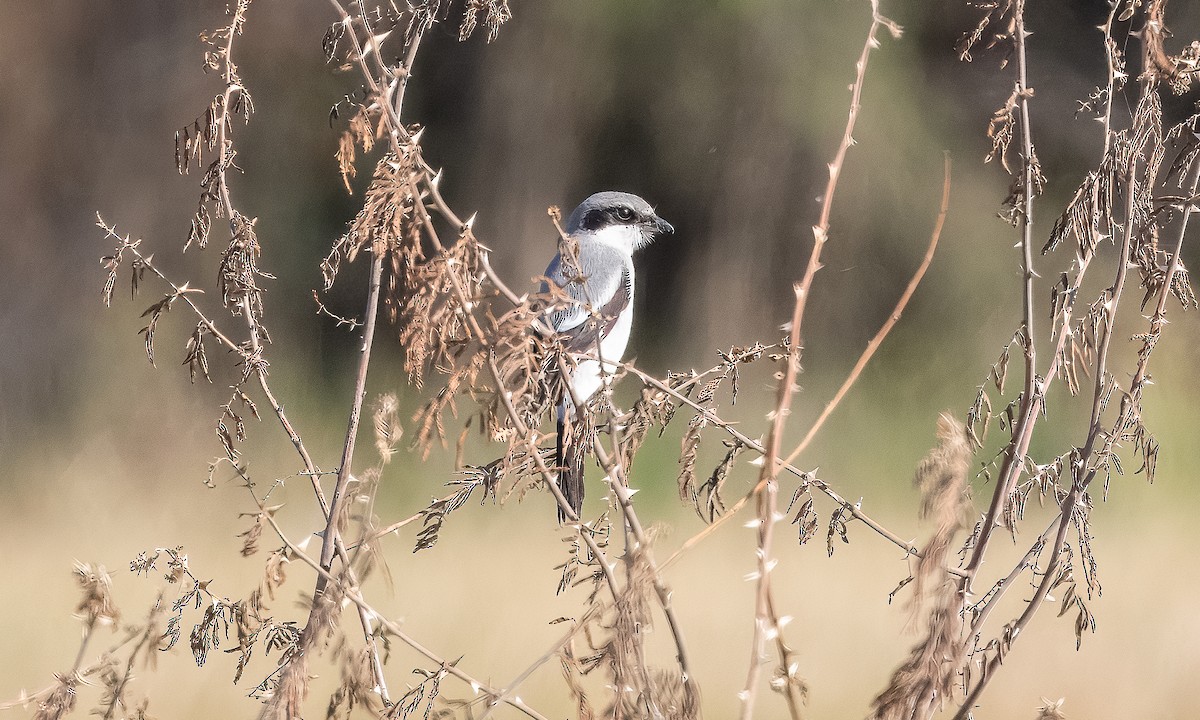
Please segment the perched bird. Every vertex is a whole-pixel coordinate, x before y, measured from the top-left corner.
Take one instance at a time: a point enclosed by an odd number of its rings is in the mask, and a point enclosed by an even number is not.
[[[550,312],[547,317],[550,325],[563,341],[566,350],[578,359],[568,381],[573,392],[566,394],[557,407],[557,432],[556,462],[559,469],[559,486],[577,516],[581,509],[584,495],[582,449],[570,447],[570,423],[577,421],[583,409],[575,406],[575,399],[582,406],[603,385],[603,375],[614,371],[625,351],[632,327],[635,275],[632,257],[634,251],[648,244],[659,234],[675,232],[673,227],[657,215],[651,205],[636,195],[620,192],[600,192],[588,197],[571,213],[564,230],[578,245],[576,266],[559,251],[546,269],[545,276],[565,291],[576,303]],[[560,507],[560,521],[566,516]]]

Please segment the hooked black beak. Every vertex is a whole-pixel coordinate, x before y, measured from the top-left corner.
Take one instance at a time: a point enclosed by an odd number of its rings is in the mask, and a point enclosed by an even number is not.
[[[674,230],[673,226],[665,220],[655,214],[654,219],[654,226],[657,232],[661,234],[673,234]]]

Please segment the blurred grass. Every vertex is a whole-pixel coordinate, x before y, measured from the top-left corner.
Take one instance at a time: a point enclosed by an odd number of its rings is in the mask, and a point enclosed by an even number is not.
[[[138,551],[182,544],[199,578],[213,578],[217,592],[242,597],[258,583],[259,559],[232,561],[247,523],[235,515],[251,509],[244,492],[228,481],[209,491],[200,482],[213,447],[208,407],[174,373],[133,367],[136,386],[117,423],[105,392],[95,392],[76,420],[89,431],[75,444],[51,443],[27,448],[36,459],[16,466],[38,482],[16,484],[5,497],[10,519],[0,530],[5,575],[3,635],[10,650],[0,658],[1,695],[39,687],[68,665],[78,639],[70,565],[73,559],[102,562],[112,570],[126,622],[137,622],[162,581],[135,578],[125,567]],[[1050,607],[1018,644],[986,699],[988,716],[1029,717],[1042,698],[1066,697],[1071,717],[1125,717],[1152,707],[1159,716],[1185,716],[1192,698],[1190,669],[1200,662],[1191,597],[1200,589],[1200,574],[1189,551],[1200,535],[1191,517],[1197,490],[1187,482],[1200,461],[1184,427],[1194,408],[1177,394],[1150,393],[1147,412],[1165,447],[1155,488],[1134,477],[1114,481],[1110,503],[1095,511],[1095,535],[1105,596],[1091,603],[1100,627],[1075,654],[1070,617],[1055,620]],[[423,642],[452,658],[464,654],[463,668],[501,685],[541,654],[563,631],[548,621],[577,612],[583,599],[577,591],[552,600],[564,551],[548,499],[536,492],[525,502],[501,507],[471,503],[449,520],[435,549],[412,555],[413,528],[385,541],[396,584],[394,593],[368,587],[369,598]],[[898,550],[852,523],[849,546],[836,541],[834,557],[826,558],[823,533],[806,548],[780,537],[779,603],[795,618],[787,631],[813,692],[808,710],[813,717],[859,718],[911,641],[904,602],[888,607],[885,596],[907,574]],[[821,475],[853,499],[861,490],[867,511],[903,535],[921,538],[908,471],[931,442],[932,427],[896,422],[887,408],[903,407],[906,417],[930,419],[937,405],[915,405],[909,394],[887,395],[888,374],[903,372],[915,384],[940,377],[940,368],[891,368],[881,361],[823,435]],[[748,608],[752,606],[752,534],[735,520],[682,560],[668,575],[691,645],[710,717],[734,714],[749,642]],[[233,658],[214,656],[203,670],[194,668],[185,641],[162,659],[158,673],[141,673],[158,716],[248,715],[256,706],[230,685]],[[633,473],[645,518],[662,527],[656,550],[662,560],[702,524],[672,499],[678,428],[648,445]],[[403,455],[387,472],[380,507],[386,519],[403,517],[437,493],[449,470],[447,454],[437,454],[425,465]],[[298,532],[316,523],[306,482],[293,479],[275,499],[289,502],[281,517],[285,527]],[[567,712],[553,663],[522,688],[521,697],[552,714]],[[292,462],[277,430],[266,421],[250,429],[275,448],[252,462],[251,473],[265,479]],[[1199,340],[1194,329],[1183,327],[1160,351],[1160,383],[1193,371],[1185,354],[1167,355]],[[296,591],[309,587],[308,572],[295,564],[274,610],[288,613]],[[307,409],[296,418],[301,427],[324,429],[334,438],[341,417]],[[424,663],[397,648],[392,676],[402,683],[405,667]],[[729,497],[747,487],[752,471],[744,466],[730,482]],[[763,717],[784,717],[782,705],[766,703]],[[801,399],[827,396],[831,387],[807,389]],[[1044,512],[1032,511],[1028,527],[1042,527]],[[248,675],[251,684],[266,668],[260,659]],[[763,407],[743,407],[750,424]],[[296,392],[281,371],[280,387]],[[463,690],[448,685],[447,696],[462,696]],[[326,667],[318,688],[336,673]],[[115,383],[107,393],[129,394]]]

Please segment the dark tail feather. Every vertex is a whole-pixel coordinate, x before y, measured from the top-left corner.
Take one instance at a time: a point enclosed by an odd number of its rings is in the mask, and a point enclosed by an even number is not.
[[[557,421],[556,465],[559,473],[558,482],[560,490],[577,517],[581,515],[584,492],[584,471],[583,454],[579,449],[572,446],[570,439],[571,432],[562,416]],[[560,523],[568,519],[562,507],[558,507],[558,518]]]

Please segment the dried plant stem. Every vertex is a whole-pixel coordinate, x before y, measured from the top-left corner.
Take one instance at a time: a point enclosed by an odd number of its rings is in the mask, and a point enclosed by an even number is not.
[[[1138,193],[1136,168],[1139,148],[1132,148],[1128,167],[1124,171],[1126,195],[1125,220],[1115,279],[1110,291],[1110,300],[1106,303],[1104,321],[1101,325],[1101,335],[1096,357],[1096,373],[1094,385],[1093,403],[1087,439],[1080,451],[1079,459],[1072,469],[1073,480],[1071,489],[1062,503],[1051,554],[1035,592],[1022,613],[1013,624],[1011,635],[1013,643],[1041,607],[1057,578],[1056,571],[1061,561],[1061,551],[1069,528],[1074,518],[1076,507],[1096,474],[1095,468],[1087,470],[1097,437],[1101,431],[1100,421],[1103,410],[1104,389],[1107,382],[1107,360],[1115,323],[1115,316],[1125,284],[1136,221],[1135,208]],[[979,698],[993,676],[1003,657],[999,653],[984,661],[985,665],[976,684],[967,694],[953,720],[967,720]],[[1163,290],[1169,293],[1169,285]]]
[[[271,389],[266,377],[266,363],[262,361],[261,331],[251,297],[247,295],[242,298],[241,311],[249,331],[250,351],[248,355],[240,346],[235,348],[225,336],[218,336],[212,323],[205,321],[206,326],[225,343],[242,354],[247,365],[252,369],[265,396],[301,458],[326,522],[321,558],[325,568],[330,568],[335,552],[347,561],[347,568],[352,582],[356,583],[337,527],[338,511],[349,476],[362,401],[365,393],[365,379],[378,300],[382,257],[382,248],[374,248],[370,307],[366,322],[363,356],[359,369],[346,442],[332,502],[327,502],[320,484],[320,472]],[[248,2],[239,2],[230,25],[224,51],[224,80],[226,85],[218,125],[218,144],[222,156],[217,165],[217,182],[224,211],[232,224],[236,215],[231,199],[226,174],[232,143],[226,135],[230,126],[229,111],[233,94],[244,91],[238,81],[232,57],[233,40],[241,31]],[[378,649],[374,639],[369,617],[360,612],[359,617],[369,651],[378,691],[384,702],[388,702],[388,693]],[[324,591],[325,581],[318,576],[314,596]],[[312,623],[317,607],[315,602],[307,625]],[[198,308],[189,300],[189,304],[199,314]]]
[[[782,462],[778,460],[780,440],[796,372],[795,357],[789,352],[789,362],[766,452],[760,487],[766,481],[766,490],[759,494],[758,533],[758,588],[753,653],[744,694],[743,718],[751,717],[765,637],[774,636],[780,660],[784,692],[792,718],[800,718],[800,693],[793,679],[796,669],[790,648],[784,642],[770,589],[769,574],[775,563],[769,556],[773,527],[777,519],[777,477],[780,465],[789,465],[805,449],[846,394],[876,350],[898,320],[932,260],[948,209],[950,182],[950,160],[947,154],[944,164],[944,181],[940,208],[929,246],[923,260],[889,318],[870,343],[835,396],[795,450]],[[798,348],[798,329],[801,321],[802,299],[798,291],[791,347]]]
[[[412,649],[438,665],[447,673],[459,679],[489,696],[499,697],[501,693],[457,667],[457,661],[450,661],[438,655],[406,633],[401,626],[385,618],[366,602],[358,590],[356,583],[341,586],[346,598],[353,603],[363,612],[374,619],[390,634],[395,636]],[[288,538],[271,513],[263,513],[265,517],[278,537],[288,546],[290,552],[313,569],[326,583],[340,584],[340,580],[334,576],[315,559],[304,553],[302,549]],[[529,706],[519,698],[503,698],[505,703],[536,720],[548,720],[546,717]]]
[[[425,517],[425,511],[420,511],[411,515],[384,528],[375,530],[368,536],[364,538],[358,543],[347,547],[347,551],[353,551],[362,545],[369,543],[395,533],[404,527]],[[441,498],[434,503],[443,503],[460,494],[456,491]]]
[[[203,325],[208,333],[229,350],[241,356],[243,360],[251,369],[281,425],[300,456],[305,469],[304,474],[310,476],[324,515],[328,516],[327,504],[319,483],[320,470],[313,461],[299,434],[295,430],[288,418],[282,405],[277,401],[268,381],[265,365],[261,361],[261,344],[255,322],[251,319],[251,331],[249,335],[250,352],[223,333],[190,296],[191,288],[177,285],[162,272],[148,255],[143,254],[127,237],[123,238],[116,233],[115,229],[99,219],[99,224],[109,236],[121,242],[123,247],[129,250],[140,263],[171,288],[174,295],[184,301]],[[249,299],[245,299],[241,310],[247,318],[254,318],[247,308]]]
[[[751,654],[745,687],[740,694],[742,701],[741,720],[750,720],[753,716],[761,668],[765,661],[765,641],[769,634],[782,634],[778,619],[774,614],[770,578],[776,562],[771,555],[774,525],[783,517],[777,510],[779,459],[785,417],[789,414],[799,361],[800,329],[805,298],[804,285],[797,285],[795,302],[791,324],[791,336],[785,369],[780,379],[777,398],[759,482],[755,490],[757,499],[756,602]],[[795,720],[799,719],[799,697],[792,683],[788,682],[786,695],[790,713]],[[812,258],[818,256],[821,242],[814,247]],[[787,658],[781,658],[786,671]],[[806,279],[811,283],[811,277],[806,273]],[[810,258],[810,270],[814,264]]]
[[[335,487],[330,500],[328,517],[320,555],[322,566],[328,570],[331,566],[339,533],[337,526],[340,508],[344,500],[345,490],[351,476],[352,462],[366,388],[366,382],[378,312],[384,249],[376,247],[372,251],[372,260],[362,342],[349,420]],[[316,591],[320,594],[325,584],[319,580]]]
[[[1071,513],[1082,492],[1081,486],[1076,482],[1063,504],[1064,511],[1059,517],[1051,555],[1035,593],[1023,612],[1013,625],[1011,636],[1014,643],[1031,620],[1044,601],[1056,577],[1055,572],[1059,563],[1060,554],[1071,520]],[[985,659],[979,681],[967,694],[961,706],[954,716],[954,720],[967,720],[971,717],[973,709],[984,689],[996,673],[994,672],[1001,662],[1002,654],[998,653],[992,657]]]
[[[1137,152],[1133,152],[1125,177],[1127,189],[1126,223],[1123,236],[1122,253],[1102,329],[1101,346],[1097,355],[1097,375],[1088,437],[1075,470],[1073,485],[1052,525],[1056,525],[1054,550],[1032,598],[1014,625],[1013,642],[1044,602],[1055,582],[1060,556],[1071,522],[1077,522],[1075,511],[1097,473],[1096,467],[1087,469],[1096,438],[1101,434],[1100,418],[1104,405],[1102,398],[1106,374],[1105,368],[1116,312],[1125,282],[1135,223],[1133,213],[1136,194],[1135,177]],[[1164,284],[1160,290],[1149,333],[1156,337],[1165,322],[1165,309],[1171,293],[1171,282],[1179,268],[1181,252],[1191,214],[1195,211],[1194,198],[1189,196],[1172,251]],[[956,720],[967,718],[1001,660],[998,655],[986,660],[979,682],[970,691],[956,716]],[[1130,391],[1122,400],[1122,408],[1116,424],[1120,426],[1127,411],[1126,404],[1139,394],[1147,373],[1149,353],[1141,356],[1130,384]],[[1200,162],[1192,170],[1190,184],[1193,197],[1200,182]],[[1115,429],[1108,434],[1103,452],[1109,452],[1120,433]],[[986,617],[986,613],[997,598],[993,597],[972,626],[976,631]],[[1048,528],[1031,550],[1031,554],[1049,533]]]
[[[894,326],[928,267],[936,248],[948,209],[950,164],[947,157],[941,207],[924,259],[886,322],[859,359],[851,373],[807,437],[807,442],[844,396],[869,360],[871,355]],[[747,447],[766,457],[769,452],[764,445],[740,432],[736,427],[720,418],[710,409],[696,403],[681,392],[679,388],[673,388],[629,364],[623,364],[625,370],[638,376],[642,382],[670,395],[673,399],[705,414],[710,424],[720,428]],[[878,534],[905,551],[907,556],[921,557],[919,548],[886,528],[862,511],[858,505],[850,503],[823,481],[809,478],[814,486]],[[758,485],[741,498],[725,513],[688,540],[664,562],[663,567],[671,565],[685,553],[714,532],[720,526],[735,516],[758,492]],[[803,443],[792,456],[780,462],[780,468],[798,477],[804,478],[808,475],[791,464],[795,456],[805,448]],[[962,575],[962,570],[948,568],[949,574]]]
[[[69,675],[78,676],[87,650],[94,633],[96,622],[85,623],[83,633],[78,650]]]
[[[394,152],[400,153],[399,138],[409,136],[399,118],[398,106],[402,100],[422,36],[420,32],[415,33],[409,44],[404,62],[398,74],[399,78],[398,86],[389,84],[387,91],[383,89],[365,60],[364,53],[355,35],[351,32],[350,37],[355,49],[355,59],[365,80],[374,95],[385,98],[381,104],[389,130],[389,139]],[[545,464],[537,450],[537,437],[524,423],[506,395],[500,392],[506,411],[518,433],[530,443],[531,454],[546,485],[554,495],[560,507],[567,511],[568,517],[577,522],[579,518],[570,510],[569,503],[558,490],[553,471]],[[426,181],[423,193],[414,191],[414,197],[428,196],[448,222],[463,231],[470,229],[452,210],[442,197],[436,182]],[[618,586],[603,551],[587,531],[579,528],[580,537],[599,560],[607,581],[615,596]],[[427,209],[423,203],[417,202],[415,208],[437,252],[444,251]],[[498,277],[487,262],[487,253],[483,252],[480,257],[489,277],[513,304],[520,304],[520,300]],[[469,302],[469,298],[456,275],[449,274],[457,301],[465,307]],[[473,314],[467,312],[466,317],[476,338],[485,343],[487,335],[479,325]],[[352,23],[352,18],[338,0],[329,0],[347,27]],[[489,358],[488,366],[491,377],[498,387],[504,386],[493,356]],[[418,156],[421,170],[427,179],[436,177],[436,173],[422,157]],[[367,35],[377,62],[380,56],[377,39],[368,26]],[[387,93],[395,92],[394,102],[387,102]],[[380,64],[379,72],[385,74],[389,71]]]
[[[82,660],[93,636],[89,629],[85,626],[80,648],[75,661],[67,675],[79,682],[84,682],[108,666],[107,659],[129,644],[139,634],[127,634],[125,638],[108,647],[101,655],[100,660],[84,666]],[[58,679],[52,684],[38,691],[31,693],[22,692],[18,700],[0,702],[0,711],[13,709],[19,707],[26,708],[33,703],[43,702],[62,686],[62,680]],[[138,649],[144,645],[139,642]],[[143,632],[140,637],[145,637]],[[133,652],[136,656],[136,648]]]
[[[423,35],[419,27],[413,34],[408,43],[404,60],[400,68],[394,71],[384,66],[381,59],[380,40],[366,21],[367,12],[360,1],[361,19],[380,78],[393,77],[397,82],[388,81],[385,86],[367,64],[366,55],[353,30],[353,18],[338,0],[329,1],[349,31],[348,35],[354,50],[354,59],[372,95],[377,98],[388,128],[388,139],[392,150],[397,156],[404,155],[404,150],[400,144],[401,137],[410,141],[410,136],[400,119],[403,100]],[[444,248],[435,232],[431,232],[429,236],[437,252],[441,252]],[[422,158],[420,167],[428,179],[436,175]],[[428,193],[440,199],[435,182],[426,182]],[[447,215],[457,227],[465,227],[454,215]],[[423,197],[421,193],[416,193],[413,198]],[[423,209],[422,203],[416,202],[417,207]],[[445,206],[444,200],[439,206]]]
[[[900,27],[879,13],[879,0],[871,0],[872,22],[864,45],[856,64],[856,77],[851,89],[852,98],[843,135],[833,161],[829,165],[829,176],[821,201],[821,210],[818,222],[813,228],[814,243],[804,275],[797,288],[797,302],[800,306],[797,315],[802,319],[815,274],[822,266],[820,262],[822,248],[828,238],[833,202],[847,153],[854,142],[853,134],[861,104],[861,96],[865,81],[865,75],[871,51],[879,46],[878,33],[881,28],[887,28],[896,38],[900,32]]]
[[[123,244],[142,264],[171,288],[175,296],[182,298],[210,334],[229,350],[242,356],[244,362],[251,368],[279,421],[295,447],[305,466],[303,474],[309,476],[325,519],[330,517],[327,503],[319,482],[321,471],[315,466],[299,434],[295,431],[282,406],[276,399],[267,378],[265,363],[261,362],[261,347],[255,323],[250,319],[250,351],[235,343],[216,326],[190,297],[186,286],[178,286],[155,265],[150,257],[143,254],[126,239],[120,238],[113,229],[101,220],[100,224],[110,236],[121,240]],[[370,653],[374,672],[381,696],[386,702],[388,698],[387,685],[383,675],[382,660],[374,639],[369,617],[360,612],[359,617]],[[339,536],[336,549],[340,557],[347,559],[346,550]],[[246,318],[254,318],[249,311],[249,299],[243,299],[242,311]],[[350,581],[357,583],[351,570]]]
[[[298,432],[294,428],[285,413],[282,404],[277,400],[268,383],[265,363],[261,362],[262,351],[257,324],[251,309],[250,300],[248,296],[243,299],[243,314],[249,325],[249,336],[255,376],[264,395],[300,457],[304,467],[304,474],[308,475],[312,484],[315,496],[320,506],[324,518],[330,517],[330,508],[320,484],[321,471],[314,463]]]
[[[154,263],[151,255],[145,255],[126,237],[119,236],[114,228],[105,224],[102,218],[98,218],[98,223],[110,237],[119,241],[125,249],[129,250],[140,263],[171,288],[173,294],[185,302],[201,322],[209,333],[232,352],[239,353],[245,358],[245,351],[218,328],[213,321],[209,319],[201,309],[191,298],[188,294],[202,291],[190,288],[187,284],[181,286],[177,285],[164,274]]]
[[[652,555],[649,542],[632,503],[632,495],[624,471],[614,459],[609,457],[597,440],[594,448],[599,462],[609,475],[617,499],[627,524],[637,542],[631,549],[643,558],[651,575],[656,596],[668,624],[676,650],[676,656],[685,685],[692,693],[694,697],[698,697],[695,680],[691,673],[682,627],[672,604],[672,593]]]
[[[539,438],[536,430],[528,427],[512,403],[511,397],[506,392],[497,392],[506,413],[519,436],[525,438],[527,451],[534,462],[544,484],[555,498],[556,502],[567,518],[575,524],[580,538],[596,558],[614,599],[619,597],[619,585],[612,571],[613,566],[590,532],[580,524],[580,519],[558,487],[555,473],[545,462],[539,451]],[[448,219],[464,231],[469,229],[468,225],[461,222],[444,203],[434,183],[426,183],[429,192]],[[427,208],[420,202],[414,207],[438,248],[442,248]],[[467,306],[470,302],[467,292],[456,275],[452,273],[448,276],[456,299],[462,306]],[[488,337],[472,312],[464,314],[474,336],[486,346]],[[489,375],[497,388],[502,388],[504,383],[493,353],[489,353],[487,364]],[[427,178],[433,176],[432,170],[426,165],[422,166]],[[506,295],[514,296],[508,288],[500,283]],[[403,128],[397,124],[399,131],[403,133]],[[521,304],[518,298],[514,304]],[[368,72],[364,65],[364,75]],[[410,51],[409,58],[414,57]]]
[[[857,504],[849,502],[825,482],[816,478],[790,464],[784,464],[780,467],[795,476],[807,480],[817,489],[847,511],[854,518],[862,522],[878,534],[904,551],[906,556],[921,557],[920,548],[912,542],[906,541],[862,511]],[[723,420],[708,408],[698,404],[665,383],[629,364],[622,364],[625,370],[637,376],[646,384],[668,394],[676,400],[706,415],[710,424],[721,429],[750,449],[766,457],[767,449],[762,443],[744,434],[729,422]],[[758,492],[756,485],[721,516],[683,543],[680,548],[663,563],[663,567],[670,566],[738,513]],[[948,568],[949,574],[962,575],[962,570]]]
[[[1024,358],[1024,386],[1015,438],[1021,438],[1021,442],[1014,442],[1006,455],[978,540],[965,570],[968,574],[962,585],[964,601],[971,590],[972,581],[979,569],[1007,498],[1023,462],[1039,406],[1042,401],[1041,391],[1036,385],[1036,351],[1033,320],[1033,285],[1036,274],[1033,268],[1033,240],[1032,236],[1034,181],[1034,163],[1029,104],[1030,90],[1027,79],[1026,40],[1028,36],[1024,22],[1024,0],[1015,0],[1014,25],[1013,30],[1017,63],[1017,89],[1022,149],[1021,181],[1022,189],[1022,205],[1018,213],[1021,234],[1023,305],[1022,335]]]
[[[1110,5],[1110,12],[1105,24],[1101,27],[1105,41],[1105,52],[1107,67],[1107,82],[1105,98],[1105,108],[1102,120],[1103,128],[1103,150],[1101,157],[1107,157],[1111,144],[1111,125],[1113,101],[1118,70],[1115,64],[1112,48],[1116,45],[1112,35],[1113,24],[1121,7],[1121,3],[1113,1]]]
[[[230,102],[234,94],[245,91],[238,81],[232,57],[232,53],[235,37],[240,34],[245,21],[245,13],[249,5],[249,0],[238,2],[234,11],[224,49],[223,78],[226,87],[223,94],[223,101],[221,105],[221,116],[218,123],[218,138],[217,145],[222,155],[219,161],[218,183],[222,202],[226,215],[232,223],[235,212],[232,205],[225,172],[231,144],[227,137],[227,132],[231,124],[229,114]]]
[[[120,679],[111,692],[111,700],[108,704],[103,715],[103,720],[112,720],[118,711],[118,706],[124,696],[125,689],[133,676],[133,671],[138,655],[146,645],[156,638],[147,632],[142,632],[137,643],[130,652]],[[93,714],[99,713],[93,710]]]
[[[1057,529],[1062,513],[1061,507],[1058,512],[1052,517],[1046,528],[1035,540],[1026,553],[1005,578],[997,582],[993,591],[984,604],[979,609],[972,622],[969,637],[977,636],[981,632],[986,621],[1007,590],[1013,586],[1017,578],[1027,569],[1031,568],[1034,561],[1040,552],[1044,549],[1046,540]]]
[[[790,464],[806,449],[832,413],[844,398],[876,351],[898,321],[931,263],[938,243],[948,210],[951,179],[951,162],[948,152],[944,160],[944,180],[942,198],[937,218],[930,242],[922,261],[888,319],[872,339],[833,398],[826,406],[797,447],[783,460],[783,464]]]
[[[317,473],[311,475],[315,493],[326,520],[320,556],[321,567],[327,572],[318,575],[314,590],[314,599],[325,590],[335,554],[344,560],[349,581],[357,588],[357,581],[337,525],[347,486],[351,477],[354,453],[378,313],[383,261],[387,249],[378,243],[371,248],[372,259],[366,307],[363,324],[363,337],[347,429],[336,482],[331,499],[326,503]],[[371,659],[372,670],[381,699],[386,703],[390,702],[382,662],[374,636],[370,618],[360,605],[358,614]],[[419,33],[411,43],[405,66],[406,75],[410,70],[420,38]],[[304,630],[310,633],[320,606],[314,601]],[[269,395],[272,405],[285,423],[285,427],[293,438],[299,438],[285,421],[279,404]],[[385,96],[382,103],[389,112],[400,113]],[[333,2],[345,22],[350,23],[349,17],[339,3]],[[313,472],[315,468],[304,451],[303,455],[308,471]],[[255,322],[247,301],[245,312],[248,322]],[[361,62],[362,52],[352,31],[350,36],[355,39],[357,54]],[[257,330],[252,326],[252,342],[257,343]],[[368,36],[374,44],[375,38],[368,26]],[[363,9],[361,20],[366,25],[366,13]],[[394,135],[391,142],[397,144]]]
[[[555,473],[545,463],[539,451],[539,438],[535,430],[528,427],[512,403],[511,397],[501,390],[498,394],[509,419],[519,436],[525,438],[527,452],[532,459],[543,481],[568,519],[575,523],[578,534],[598,562],[614,599],[619,597],[619,586],[606,555],[593,536],[580,523],[580,519],[558,487]],[[454,273],[449,274],[453,294],[462,307],[471,303],[466,289]],[[416,211],[439,249],[443,246],[438,240],[428,209],[421,203],[417,203]],[[435,183],[427,183],[430,195],[438,199],[439,207],[444,207],[448,218],[464,231],[469,229],[469,225],[461,223],[440,198]],[[473,313],[465,313],[465,318],[474,336],[487,347],[487,336]],[[490,376],[497,388],[503,388],[504,383],[493,353],[489,353],[487,365]],[[432,170],[426,165],[423,170],[427,177],[432,177]],[[502,285],[508,296],[512,291]],[[410,50],[409,58],[414,57]],[[364,65],[363,72],[368,73]],[[402,133],[403,128],[397,125]]]
[[[1150,332],[1152,337],[1157,338],[1166,322],[1166,307],[1170,297],[1174,280],[1181,267],[1181,253],[1191,215],[1197,211],[1197,191],[1200,187],[1200,162],[1195,162],[1192,172],[1189,196],[1184,205],[1178,231],[1168,264],[1168,269],[1151,320]],[[1138,366],[1130,386],[1135,388],[1142,387],[1146,379],[1148,364],[1144,359]]]
[[[232,143],[227,134],[232,122],[229,115],[233,94],[245,92],[238,80],[232,57],[234,40],[240,33],[245,21],[245,13],[249,6],[249,0],[237,3],[224,48],[223,77],[226,87],[221,105],[221,116],[218,123],[218,146],[222,155],[218,165],[218,183],[223,209],[232,226],[236,213],[232,203],[227,178],[227,159]],[[266,365],[262,362],[261,331],[250,295],[242,297],[242,314],[248,327],[251,353],[246,360],[253,368],[261,389],[298,453],[311,480],[323,513],[328,517],[328,506],[319,482],[320,472],[271,389],[266,376]],[[211,331],[216,331],[211,323],[206,323]]]
[[[585,612],[572,626],[570,630],[557,641],[546,651],[528,666],[497,695],[489,699],[487,708],[477,720],[487,720],[492,714],[494,709],[503,703],[539,668],[561,652],[562,648],[572,641],[595,615],[599,613],[600,605],[592,605]]]
[[[748,720],[753,716],[766,637],[769,633],[777,637],[783,632],[774,614],[769,575],[775,565],[771,552],[774,525],[782,517],[777,510],[779,460],[785,421],[789,413],[803,342],[801,330],[805,309],[815,275],[821,266],[821,254],[829,232],[833,202],[847,153],[853,142],[853,132],[861,105],[861,95],[870,53],[878,44],[878,30],[886,26],[895,34],[900,29],[880,14],[878,0],[871,0],[872,23],[856,66],[856,77],[851,89],[852,97],[843,136],[829,169],[829,175],[822,199],[819,220],[813,228],[814,242],[803,277],[794,287],[796,297],[792,317],[786,367],[781,377],[771,426],[765,450],[765,460],[759,481],[752,494],[756,496],[758,509],[756,562],[758,567],[755,618],[750,660],[745,687],[741,693],[741,719]],[[799,718],[799,701],[786,651],[781,659],[789,711],[793,718]],[[787,648],[780,640],[780,648]]]

